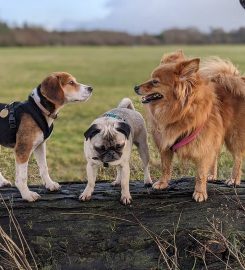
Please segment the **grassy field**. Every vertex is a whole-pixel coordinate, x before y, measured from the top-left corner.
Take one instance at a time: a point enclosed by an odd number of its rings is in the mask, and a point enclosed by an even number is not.
[[[95,89],[92,98],[86,103],[68,105],[62,110],[55,124],[54,132],[48,143],[48,162],[51,176],[54,180],[65,181],[84,179],[85,175],[85,160],[83,156],[83,133],[94,118],[107,110],[116,106],[123,97],[130,97],[139,111],[143,112],[143,108],[133,90],[133,86],[137,83],[148,79],[151,71],[157,65],[163,53],[170,52],[180,48],[175,46],[166,47],[53,47],[31,48],[0,48],[0,102],[10,102],[14,100],[24,100],[34,87],[38,85],[46,75],[54,71],[66,71],[74,75],[79,82],[92,85]],[[187,55],[204,57],[214,55],[231,59],[244,73],[245,67],[245,46],[181,46]],[[14,158],[11,150],[2,147],[0,155],[0,168],[4,176],[14,182]],[[230,156],[223,150],[219,164],[219,174],[221,178],[227,177],[231,167]],[[152,161],[151,169],[154,180],[160,175],[160,166],[158,154],[150,138],[151,157]],[[142,178],[141,164],[134,148],[131,165],[132,169],[131,179]],[[188,164],[180,164],[175,160],[174,177],[179,177],[185,175],[193,175],[193,168]],[[29,178],[32,183],[40,183],[36,162],[31,158],[29,169]],[[112,169],[101,169],[100,178],[106,179],[113,178]]]

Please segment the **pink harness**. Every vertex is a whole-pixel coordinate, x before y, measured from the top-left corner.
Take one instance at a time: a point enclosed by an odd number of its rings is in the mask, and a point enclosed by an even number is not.
[[[175,152],[180,148],[186,145],[191,142],[195,139],[196,139],[196,138],[202,130],[204,126],[205,125],[201,125],[201,126],[197,128],[194,132],[192,132],[189,136],[185,137],[180,141],[171,146],[170,150],[171,149],[174,153]]]

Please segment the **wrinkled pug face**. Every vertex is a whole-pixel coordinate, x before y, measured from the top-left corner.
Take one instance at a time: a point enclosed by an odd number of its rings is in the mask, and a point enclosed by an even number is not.
[[[90,140],[94,151],[95,156],[91,158],[95,160],[99,160],[104,163],[107,163],[119,160],[121,158],[125,146],[130,134],[130,127],[127,123],[123,122],[108,122],[104,123],[98,124],[93,124],[84,134],[86,140]]]

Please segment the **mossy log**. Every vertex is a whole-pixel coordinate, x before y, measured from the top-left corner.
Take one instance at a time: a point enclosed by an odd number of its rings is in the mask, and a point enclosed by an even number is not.
[[[131,180],[130,187],[133,203],[129,206],[120,205],[120,188],[112,187],[108,181],[98,182],[91,201],[87,202],[79,202],[78,197],[86,183],[61,183],[62,187],[59,192],[50,192],[39,186],[29,187],[43,196],[39,201],[32,203],[23,202],[16,188],[12,187],[0,189],[0,193],[7,204],[11,208],[22,229],[24,235],[32,251],[40,269],[170,269],[171,265],[175,269],[225,269],[225,262],[229,257],[229,262],[232,267],[226,269],[241,269],[233,255],[229,252],[229,248],[223,237],[228,239],[238,241],[245,233],[245,183],[235,189],[227,186],[222,181],[208,182],[208,200],[203,203],[197,203],[192,200],[194,185],[193,179],[180,179],[171,182],[170,187],[162,192],[143,187],[143,182]],[[7,233],[11,234],[18,243],[16,233],[10,227],[8,213],[3,201],[0,205],[0,224]],[[242,243],[236,247],[242,247]]]

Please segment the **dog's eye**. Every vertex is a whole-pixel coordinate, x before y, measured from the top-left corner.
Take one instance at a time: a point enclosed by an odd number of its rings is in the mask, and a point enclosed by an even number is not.
[[[125,144],[116,144],[116,149],[120,149],[124,147]]]
[[[73,81],[71,81],[67,84],[74,85],[76,83]]]
[[[105,146],[103,145],[99,147],[94,146],[96,147],[94,147],[97,152],[101,152],[105,151]]]
[[[152,85],[154,86],[158,86],[159,82],[159,81],[154,79],[153,81],[152,79]]]

